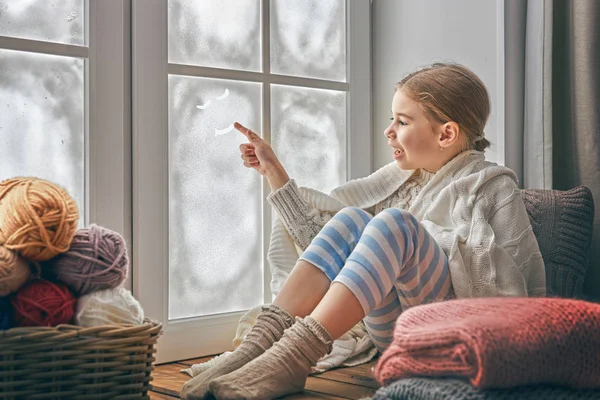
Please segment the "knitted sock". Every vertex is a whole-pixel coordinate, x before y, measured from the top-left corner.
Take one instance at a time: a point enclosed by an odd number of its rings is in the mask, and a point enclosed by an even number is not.
[[[214,380],[209,383],[209,391],[217,399],[246,399],[251,400],[270,399],[302,391],[312,366],[316,364],[319,359],[331,350],[333,339],[324,327],[310,316],[303,319],[296,317],[296,323],[289,329],[285,333],[281,339],[262,355],[238,370]]]
[[[226,356],[221,362],[191,379],[183,385],[181,393],[181,398],[190,400],[203,398],[207,391],[208,383],[212,380],[236,370],[252,360],[262,354],[273,345],[273,343],[280,339],[286,329],[293,325],[294,321],[293,317],[284,310],[274,305],[267,306],[269,307],[264,307],[262,312],[258,315],[256,322],[241,344],[230,354]]]

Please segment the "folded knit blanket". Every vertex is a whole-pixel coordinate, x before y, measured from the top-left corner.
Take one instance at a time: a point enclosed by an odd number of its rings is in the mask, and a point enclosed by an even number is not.
[[[546,383],[586,388],[600,388],[600,305],[579,300],[552,298],[524,298],[505,297],[460,299],[413,307],[402,313],[397,320],[392,343],[379,359],[374,376],[385,385],[402,378],[421,376],[425,377],[442,376],[467,378],[477,388],[504,388],[531,384]]]
[[[534,385],[500,389],[477,389],[466,381],[453,378],[410,378],[397,381],[388,386],[380,388],[370,400],[596,400],[600,399],[600,391],[593,389],[576,389],[547,385]]]

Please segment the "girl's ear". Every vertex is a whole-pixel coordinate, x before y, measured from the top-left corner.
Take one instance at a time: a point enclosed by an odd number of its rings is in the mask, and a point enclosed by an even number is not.
[[[459,127],[457,123],[452,121],[442,124],[440,128],[441,132],[439,139],[439,146],[443,148],[449,147],[453,144],[458,141],[459,137]]]

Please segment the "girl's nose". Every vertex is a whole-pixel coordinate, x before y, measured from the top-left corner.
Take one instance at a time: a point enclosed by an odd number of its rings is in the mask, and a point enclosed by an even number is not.
[[[393,139],[395,137],[395,133],[392,128],[391,130],[391,125],[384,131],[384,135],[389,139]]]

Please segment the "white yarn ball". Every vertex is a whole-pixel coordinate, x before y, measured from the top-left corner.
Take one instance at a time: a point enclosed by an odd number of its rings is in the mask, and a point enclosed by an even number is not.
[[[98,291],[80,297],[77,302],[77,307],[75,317],[75,324],[82,326],[92,326],[120,324],[128,324],[139,325],[143,323],[144,317],[144,313],[142,308],[138,301],[133,297],[130,291],[121,286],[116,288]]]

